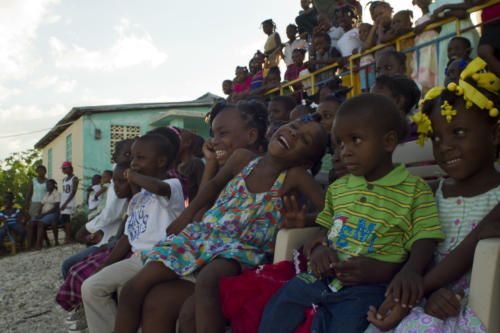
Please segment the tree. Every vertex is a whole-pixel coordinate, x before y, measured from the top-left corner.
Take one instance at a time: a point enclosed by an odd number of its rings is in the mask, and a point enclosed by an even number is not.
[[[1,162],[0,167],[0,194],[2,199],[5,192],[13,192],[15,199],[15,203],[23,205],[25,204],[29,184],[29,180],[36,176],[36,167],[42,163],[41,154],[38,150],[30,149],[25,151],[13,153]]]

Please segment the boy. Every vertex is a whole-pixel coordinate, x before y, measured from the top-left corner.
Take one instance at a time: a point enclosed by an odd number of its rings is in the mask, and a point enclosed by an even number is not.
[[[259,332],[291,332],[303,322],[305,309],[313,304],[320,305],[312,321],[311,331],[324,332],[362,332],[367,326],[366,314],[370,305],[382,303],[386,290],[399,300],[400,292],[403,285],[402,306],[413,305],[416,299],[422,297],[422,273],[432,255],[436,240],[444,238],[439,225],[436,205],[430,188],[422,179],[410,175],[403,165],[392,163],[392,154],[397,145],[403,138],[406,124],[403,115],[387,97],[375,94],[362,94],[346,101],[337,112],[332,131],[332,138],[350,175],[340,178],[329,186],[324,209],[317,217],[316,223],[323,227],[328,241],[314,242],[310,249],[309,269],[315,274],[306,273],[300,274],[291,280],[274,295],[264,310]],[[406,263],[387,289],[385,284],[391,280],[393,269],[406,260]],[[363,262],[363,266],[353,269],[351,262]]]
[[[331,40],[328,34],[324,32],[319,32],[314,35],[313,40],[314,52],[311,52],[309,61],[304,65],[309,68],[310,73],[316,71],[324,67],[332,64],[337,62],[341,66],[343,65],[344,61],[337,49],[331,46]],[[324,83],[322,82],[333,77],[335,68],[321,73],[316,76],[316,83]]]
[[[111,295],[118,290],[143,267],[140,254],[143,250],[149,250],[159,241],[166,236],[165,231],[172,221],[176,219],[184,209],[184,197],[180,181],[176,178],[164,179],[167,171],[175,160],[175,147],[168,138],[155,134],[148,134],[136,140],[132,146],[132,157],[131,168],[125,171],[125,176],[133,188],[142,188],[130,201],[127,211],[128,218],[126,222],[124,234],[106,260],[82,285],[81,292],[87,321],[90,332],[113,332],[116,305]],[[131,258],[125,259],[130,250],[133,254]]]
[[[286,33],[289,40],[284,44],[284,60],[286,65],[289,66],[293,63],[292,56],[292,52],[296,49],[300,49],[307,50],[307,41],[303,39],[296,39],[297,33],[297,26],[293,24],[289,24],[286,29]]]

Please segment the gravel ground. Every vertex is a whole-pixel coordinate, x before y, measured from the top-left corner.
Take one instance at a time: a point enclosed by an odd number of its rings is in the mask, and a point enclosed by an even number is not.
[[[64,259],[84,248],[82,244],[70,244],[37,251],[23,252],[13,255],[0,257],[0,332],[5,333],[11,332],[32,333],[52,333],[67,332],[67,325],[63,322],[68,313],[55,302],[55,297],[63,281],[61,274],[61,264]]]

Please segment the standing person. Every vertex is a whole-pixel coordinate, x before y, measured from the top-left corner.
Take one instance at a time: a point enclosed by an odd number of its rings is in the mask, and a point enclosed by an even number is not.
[[[70,220],[72,212],[75,207],[76,203],[75,197],[78,186],[79,181],[77,177],[73,174],[73,167],[71,162],[65,160],[61,167],[63,172],[66,176],[63,180],[62,185],[62,189],[60,207],[60,218],[61,222],[64,226],[66,237],[65,242],[68,243],[72,241],[70,229]],[[58,238],[58,231],[56,227],[54,230],[55,242],[55,246],[59,245]]]
[[[25,231],[20,218],[29,219],[28,215],[18,208],[14,208],[14,194],[11,192],[5,192],[3,199],[3,203],[4,209],[0,211],[0,223],[4,223],[0,228],[0,248],[3,244],[4,236],[8,235],[13,244],[15,244],[15,240],[12,236],[11,231],[15,231],[20,237],[19,241],[22,248],[24,245],[24,240],[26,235],[26,231]]]
[[[297,23],[298,29],[299,34],[303,35],[306,34],[313,35],[313,30],[318,24],[317,15],[314,9],[311,5],[312,4],[311,0],[301,0],[301,6],[302,10],[299,12],[299,16],[296,17],[295,22]]]
[[[28,248],[31,248],[34,244],[35,239],[34,234],[35,229],[31,220],[35,218],[39,214],[42,204],[42,200],[46,192],[46,167],[40,164],[36,169],[37,176],[30,180],[29,185],[28,193],[26,198],[25,211],[29,203],[29,214],[31,218],[26,224],[27,232],[27,236]]]
[[[289,24],[286,29],[286,33],[289,40],[283,45],[284,49],[283,56],[284,54],[284,60],[287,67],[294,63],[292,56],[292,52],[297,49],[300,49],[306,51],[308,46],[306,40],[302,39],[297,39],[297,26],[293,24]]]
[[[281,49],[282,45],[280,35],[276,31],[276,25],[272,19],[267,19],[261,23],[263,31],[268,37],[264,45],[264,53],[266,57],[266,61],[264,65],[264,77],[268,76],[267,75],[267,70],[273,67],[279,66],[279,64],[281,53]]]
[[[37,236],[35,248],[39,251],[42,247],[42,243],[45,236],[45,228],[50,225],[52,226],[54,237],[57,241],[57,228],[59,221],[59,208],[61,200],[61,193],[57,189],[57,185],[56,181],[52,179],[48,179],[46,182],[46,192],[42,200],[42,205],[36,217],[31,221],[37,229]],[[47,244],[49,247],[48,239],[47,239]]]

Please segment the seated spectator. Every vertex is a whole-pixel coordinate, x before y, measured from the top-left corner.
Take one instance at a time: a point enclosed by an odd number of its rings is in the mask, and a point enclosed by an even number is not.
[[[45,230],[47,226],[52,226],[53,233],[56,240],[57,238],[57,229],[60,222],[60,218],[59,214],[60,210],[61,194],[57,189],[57,185],[56,180],[50,179],[46,181],[46,193],[42,200],[42,205],[38,214],[32,221],[37,227],[37,238],[35,247],[38,251],[42,248],[42,244],[43,238],[45,234]],[[50,245],[47,240],[48,245]]]
[[[227,79],[223,81],[222,86],[223,93],[227,96],[226,100],[230,100],[233,92],[233,84],[232,80]]]
[[[102,198],[97,198],[95,194],[101,190],[101,175],[97,174],[95,174],[92,178],[91,180],[92,184],[87,189],[87,201],[89,212],[90,212],[96,209],[98,205]]]
[[[284,53],[283,51],[284,59],[285,63],[287,67],[293,64],[294,62],[292,58],[292,54],[294,50],[299,49],[303,49],[301,50],[307,51],[308,46],[306,40],[302,39],[297,39],[297,26],[293,24],[289,24],[286,29],[286,33],[289,40],[283,45]]]
[[[269,19],[262,22],[261,24],[263,31],[268,37],[264,45],[264,54],[266,57],[266,61],[264,65],[264,69],[269,69],[279,65],[281,49],[281,44],[282,46],[280,35],[276,31],[276,25],[272,19]]]
[[[445,71],[445,75],[444,86],[446,87],[452,82],[459,83],[460,75],[462,71],[466,67],[469,62],[466,60],[459,58],[454,58],[450,60],[449,61]]]
[[[251,81],[247,67],[243,66],[237,66],[235,72],[236,77],[234,82],[233,83],[233,93],[237,93],[236,94],[240,93],[245,92],[249,89]]]
[[[315,34],[313,38],[313,45],[314,53],[311,53],[309,61],[304,65],[308,68],[310,72],[316,71],[322,68],[335,63],[343,64],[343,59],[337,49],[331,47],[331,40],[327,33],[321,32]],[[316,76],[316,83],[322,83],[327,80],[333,77],[335,68],[321,73]]]
[[[258,60],[258,56],[255,56],[250,60],[249,65],[251,78],[250,87],[250,91],[254,90],[261,87],[263,83],[264,79],[263,72],[264,74],[263,68],[263,64]]]
[[[195,139],[196,135],[190,131],[182,128],[180,131],[182,138],[179,153],[179,165],[176,167],[180,174],[187,178],[188,182],[188,197],[189,201],[192,201],[196,195],[200,186],[204,168],[204,164],[202,160],[195,156],[195,150],[197,147],[195,144]]]
[[[407,76],[406,57],[404,53],[393,50],[389,50],[384,53],[377,58],[376,65],[376,76],[383,75],[392,75],[397,74]]]
[[[472,46],[470,40],[464,37],[458,36],[451,38],[448,44],[447,51],[447,55],[448,61],[455,59],[463,59],[468,62],[472,60],[470,56],[472,50]]]
[[[6,237],[7,235],[13,244],[16,243],[12,232],[15,232],[19,237],[19,243],[22,249],[24,246],[24,240],[26,236],[26,232],[23,225],[23,221],[29,220],[29,215],[24,212],[19,208],[14,208],[14,194],[11,192],[5,192],[3,199],[3,210],[0,211],[0,223],[4,223],[0,228],[0,248],[3,244],[5,235]]]
[[[281,121],[288,122],[290,113],[296,105],[295,101],[291,97],[287,96],[277,96],[269,103],[268,108],[268,114],[269,124],[277,121]]]
[[[306,69],[303,62],[304,62],[305,54],[306,50],[298,48],[294,49],[292,53],[292,57],[293,63],[287,66],[287,69],[283,78],[287,81],[292,81],[298,78],[301,71]]]
[[[314,27],[318,25],[317,15],[314,9],[311,5],[311,0],[301,0],[301,5],[302,9],[299,13],[295,20],[297,24],[298,29],[298,33],[302,35],[307,34],[312,35]]]

